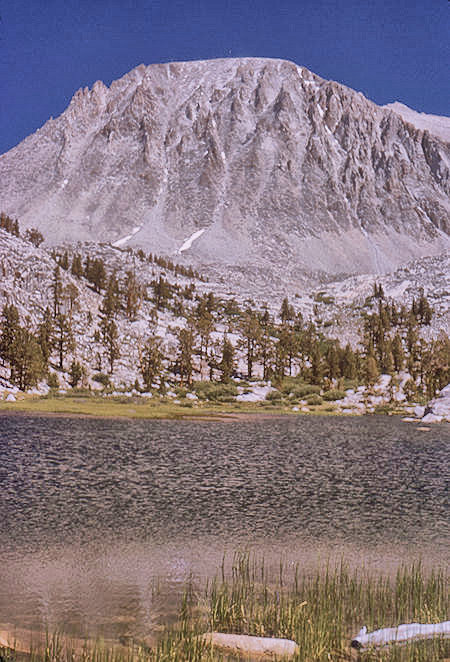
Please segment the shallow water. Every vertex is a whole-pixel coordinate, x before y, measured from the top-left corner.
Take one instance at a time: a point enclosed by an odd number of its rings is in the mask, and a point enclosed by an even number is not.
[[[74,633],[101,633],[111,637],[123,633],[146,633],[172,607],[170,598],[191,573],[200,578],[213,574],[221,563],[224,552],[230,557],[235,549],[253,549],[276,565],[282,556],[287,563],[299,561],[307,568],[342,554],[352,564],[388,571],[402,561],[420,558],[428,565],[448,563],[449,542],[448,463],[450,444],[450,425],[438,425],[426,430],[392,417],[339,418],[335,417],[287,417],[270,420],[226,422],[133,421],[1,416],[0,421],[0,506],[2,533],[0,540],[0,622],[29,627],[62,627]]]

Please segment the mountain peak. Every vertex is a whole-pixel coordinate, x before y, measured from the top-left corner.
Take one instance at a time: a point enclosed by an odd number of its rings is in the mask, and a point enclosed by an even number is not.
[[[398,106],[381,108],[350,88],[324,80],[292,62],[268,58],[228,58],[213,60],[140,65],[107,87],[99,81],[75,94],[66,112],[0,158],[0,194],[4,211],[41,230],[49,242],[88,240],[136,245],[158,253],[174,254],[190,237],[189,260],[201,264],[217,264],[285,273],[287,264],[293,272],[385,272],[412,258],[435,254],[449,246],[450,146],[431,127],[446,125]]]

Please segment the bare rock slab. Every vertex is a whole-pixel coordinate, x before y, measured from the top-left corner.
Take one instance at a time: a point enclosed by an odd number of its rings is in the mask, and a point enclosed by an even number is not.
[[[450,384],[449,384],[441,390],[437,397],[429,402],[425,410],[425,414],[422,418],[422,421],[426,423],[433,423],[445,421],[450,421]]]
[[[269,657],[274,656],[290,658],[298,652],[299,648],[295,641],[286,639],[261,637],[244,635],[213,632],[207,633],[202,637],[206,642],[230,652],[241,653],[252,656],[264,656]]]

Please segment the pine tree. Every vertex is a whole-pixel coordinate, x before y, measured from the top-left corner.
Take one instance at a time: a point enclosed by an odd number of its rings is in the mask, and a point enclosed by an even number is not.
[[[54,341],[54,327],[52,314],[49,307],[47,306],[44,312],[43,318],[38,328],[37,338],[45,364],[47,365],[52,352]]]
[[[74,254],[72,261],[71,270],[72,275],[76,276],[77,278],[81,278],[83,275],[83,268],[81,258],[82,257],[78,254]]]
[[[162,340],[158,337],[153,336],[147,339],[140,354],[140,370],[146,389],[150,390],[156,379],[160,377],[163,363]]]
[[[261,345],[262,333],[262,329],[257,315],[252,310],[247,309],[240,323],[240,331],[242,335],[242,339],[239,344],[240,349],[245,349],[247,366],[247,378],[251,380],[253,371],[253,363],[259,358],[258,354],[258,350]]]
[[[287,328],[286,338],[287,346],[287,359],[288,373],[290,377],[292,375],[293,361],[298,356],[300,344],[300,337],[293,326],[289,325]]]
[[[396,307],[394,302],[392,302],[391,305],[391,309],[390,313],[391,321],[392,326],[398,326],[399,324],[399,314]]]
[[[106,353],[110,368],[111,375],[114,369],[114,364],[120,356],[119,337],[117,325],[114,318],[116,313],[120,307],[120,299],[119,286],[114,272],[110,277],[102,303],[99,309],[101,317],[99,327],[94,337],[103,344]]]
[[[193,364],[193,356],[195,341],[194,331],[191,326],[178,329],[177,333],[178,347],[178,357],[177,362],[179,366],[181,382],[186,382],[188,386],[192,384]]]
[[[91,260],[89,255],[87,255],[85,260],[83,272],[84,277],[88,280],[90,280],[91,274]]]
[[[68,253],[66,250],[60,258],[58,263],[61,268],[65,270],[68,270],[69,266],[69,262]]]
[[[64,294],[69,303],[69,313],[71,317],[72,315],[75,303],[79,295],[79,291],[77,287],[70,281],[64,289]]]
[[[330,342],[327,348],[325,357],[326,363],[326,371],[327,377],[331,380],[339,378],[341,374],[340,365],[340,360],[338,344],[337,342]]]
[[[0,214],[0,228],[1,228],[9,233],[19,237],[20,235],[18,219],[14,220],[7,215],[3,211]]]
[[[89,282],[94,286],[94,290],[98,293],[105,287],[106,281],[106,272],[104,263],[101,258],[95,258],[92,260],[88,255],[85,262],[84,275]]]
[[[409,316],[407,329],[406,342],[408,352],[413,361],[415,360],[415,356],[417,348],[418,337],[416,317],[412,311]]]
[[[289,304],[288,298],[286,296],[282,302],[280,313],[280,318],[282,323],[293,320],[295,316],[295,312],[293,306]]]
[[[373,294],[374,298],[380,299],[379,300],[384,298],[384,291],[381,283],[374,282]]]
[[[405,395],[408,402],[412,402],[416,397],[418,392],[417,386],[414,381],[414,380],[410,378],[407,381],[404,385],[403,388],[404,395]]]
[[[31,243],[36,247],[39,247],[40,245],[44,240],[44,238],[42,234],[35,228],[30,228],[26,230],[25,235],[25,239]]]
[[[12,304],[6,304],[3,309],[0,330],[0,353],[4,363],[8,363],[10,370],[10,380],[22,390],[34,386],[43,375],[46,367],[39,344],[30,329],[30,321],[28,317],[25,327],[21,327],[17,308]]]
[[[432,317],[432,310],[430,305],[422,290],[422,292],[417,305],[417,315],[421,323],[422,324],[429,325],[431,321]]]
[[[95,291],[98,293],[105,287],[106,279],[106,273],[104,263],[101,258],[97,258],[91,263],[90,272],[90,276],[89,280],[93,283]]]
[[[382,358],[381,367],[383,373],[393,375],[395,365],[394,360],[392,347],[392,343],[388,340],[385,344],[384,351]]]
[[[357,376],[357,368],[355,355],[350,345],[348,342],[342,354],[341,363],[341,372],[342,376],[348,379],[354,380]]]
[[[70,367],[69,376],[69,383],[72,388],[76,388],[79,382],[83,376],[84,372],[83,368],[79,362],[75,360],[73,360]]]
[[[423,324],[428,325],[431,323],[432,316],[433,314],[433,310],[426,299],[425,299],[423,311],[422,316],[422,320]]]
[[[58,377],[56,373],[52,372],[48,374],[47,383],[50,389],[54,390],[59,389],[60,385]]]
[[[424,363],[425,377],[425,383],[428,396],[433,397],[440,390],[450,383],[450,339],[445,333],[441,332],[440,336],[435,340],[431,344],[428,348]]]
[[[231,342],[228,340],[226,335],[224,335],[223,343],[222,348],[222,358],[219,366],[221,373],[221,383],[227,383],[229,382],[234,370],[234,348]]]
[[[303,319],[301,313],[298,312],[294,323],[295,339],[295,343],[296,359],[298,363],[300,374],[304,374],[307,369],[307,362],[309,361],[310,341],[309,331],[303,326]]]
[[[405,304],[401,304],[399,312],[398,310],[398,326],[405,326],[407,322],[409,314],[408,310]]]
[[[170,285],[167,280],[165,280],[160,274],[159,281],[152,281],[153,291],[154,289],[154,295],[153,299],[157,310],[163,310],[167,305],[168,300],[170,299],[172,295]],[[188,288],[190,295],[191,300],[192,298],[192,290]]]
[[[53,275],[52,287],[53,303],[53,316],[55,319],[60,311],[60,307],[62,302],[63,288],[60,269],[60,265],[56,265]]]
[[[311,376],[313,384],[321,384],[323,377],[324,369],[320,347],[319,343],[320,342],[316,341],[313,346],[310,359],[311,361]]]
[[[206,296],[206,308],[208,312],[212,313],[217,310],[217,302],[212,292],[209,292]]]
[[[261,335],[259,341],[259,354],[263,369],[263,379],[266,380],[269,378],[270,370],[270,365],[273,355],[273,342],[271,336],[272,321],[269,313],[266,308],[259,319],[261,330]]]
[[[209,368],[209,380],[213,382],[214,376],[214,371],[219,369],[220,362],[222,354],[222,347],[220,342],[216,340],[210,343],[209,348],[208,354],[206,358],[207,364]]]
[[[274,365],[276,379],[281,382],[285,376],[288,363],[290,340],[290,330],[286,325],[282,325],[278,331],[278,339],[275,345],[275,367]]]
[[[5,304],[2,310],[2,316],[0,326],[0,355],[5,363],[6,361],[11,366],[14,360],[14,352],[15,342],[20,326],[19,314],[17,308],[12,304]]]
[[[365,362],[365,382],[367,386],[372,386],[376,381],[379,375],[379,371],[378,367],[377,362],[373,354],[367,354]]]
[[[131,271],[127,271],[124,284],[125,306],[125,311],[129,320],[134,321],[136,318],[141,302],[141,290],[136,279],[135,273]]]
[[[120,309],[120,294],[119,285],[115,273],[112,273],[108,281],[105,293],[100,309],[100,313],[104,316],[110,318],[115,316]]]
[[[398,372],[402,370],[404,365],[404,354],[402,342],[400,335],[396,333],[392,341],[392,353],[395,371]]]
[[[385,337],[383,332],[377,336],[376,352],[376,356],[378,365],[382,366],[384,359],[384,358],[386,351],[386,342]]]
[[[100,321],[101,340],[106,352],[109,363],[110,372],[112,375],[114,368],[114,364],[119,357],[120,359],[120,351],[118,339],[119,339],[118,328],[113,318],[105,316]]]
[[[214,331],[214,323],[212,315],[205,304],[203,305],[199,305],[196,311],[195,316],[192,321],[196,332],[200,339],[199,350],[200,372],[202,369],[203,357],[208,355],[208,349],[212,332]]]
[[[57,313],[55,320],[55,336],[54,334],[56,348],[58,353],[59,363],[59,368],[63,370],[64,364],[64,359],[67,353],[74,350],[75,347],[70,320],[67,316],[62,313]]]
[[[12,362],[11,366],[13,382],[22,390],[26,390],[31,387],[35,386],[40,379],[44,376],[46,367],[39,344],[34,336],[28,327],[19,327],[13,343],[12,352]]]
[[[384,306],[380,299],[379,308],[379,316],[380,320],[381,328],[383,332],[387,332],[390,330],[391,326],[390,309],[388,305]]]

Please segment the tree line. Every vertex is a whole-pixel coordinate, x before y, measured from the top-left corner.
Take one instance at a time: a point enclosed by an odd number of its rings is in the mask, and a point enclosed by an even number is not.
[[[430,324],[434,312],[422,290],[409,307],[387,300],[380,284],[375,283],[371,303],[374,310],[362,315],[360,342],[356,348],[327,337],[313,321],[304,319],[286,297],[281,301],[278,314],[273,316],[267,308],[258,309],[252,301],[243,306],[234,299],[221,299],[212,293],[198,293],[195,283],[181,284],[171,282],[162,274],[146,283],[141,283],[132,268],[120,277],[100,257],[66,252],[54,255],[56,262],[52,277],[48,306],[34,329],[28,317],[21,323],[17,308],[11,304],[4,305],[0,326],[0,356],[5,366],[9,366],[11,381],[23,389],[33,386],[47,374],[50,364],[55,369],[69,371],[71,385],[77,386],[87,369],[77,360],[73,329],[73,313],[79,306],[79,291],[73,282],[62,279],[62,269],[70,272],[75,278],[84,279],[101,298],[97,326],[90,333],[103,352],[95,357],[96,368],[101,370],[105,361],[109,374],[113,374],[117,362],[121,357],[120,322],[137,320],[144,301],[151,304],[148,332],[138,348],[140,374],[146,390],[163,383],[169,374],[175,374],[182,383],[190,386],[195,377],[227,383],[235,375],[251,379],[258,375],[279,385],[288,377],[299,375],[304,381],[329,389],[349,381],[372,386],[381,372],[392,374],[405,369],[411,374],[410,395],[415,396],[417,389],[430,397],[450,381],[449,354],[449,338],[444,335],[430,342],[422,340],[420,329]],[[158,315],[167,310],[183,322],[172,329],[176,344],[171,347],[156,333]],[[245,371],[240,375],[238,356],[245,362]],[[88,328],[92,322],[92,314],[85,310]],[[73,357],[69,368],[66,363],[68,355]]]

